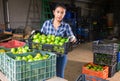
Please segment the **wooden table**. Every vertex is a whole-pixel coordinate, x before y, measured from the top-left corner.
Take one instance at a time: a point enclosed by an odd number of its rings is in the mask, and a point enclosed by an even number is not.
[[[0,71],[0,81],[8,81],[6,76]]]
[[[69,81],[67,80],[62,78],[56,77],[54,77],[45,81]],[[8,81],[6,76],[0,71],[0,81]]]
[[[45,81],[68,81],[68,80],[58,77],[54,77],[52,78]]]

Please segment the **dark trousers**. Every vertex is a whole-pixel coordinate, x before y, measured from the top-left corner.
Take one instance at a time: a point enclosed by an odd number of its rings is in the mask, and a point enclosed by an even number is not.
[[[57,60],[56,69],[56,73],[58,77],[64,78],[64,73],[67,62],[67,55],[66,54],[62,56],[57,56]]]

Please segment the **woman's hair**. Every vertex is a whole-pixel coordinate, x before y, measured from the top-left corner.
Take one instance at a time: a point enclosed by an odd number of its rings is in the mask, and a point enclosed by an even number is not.
[[[61,7],[65,9],[66,11],[66,8],[64,4],[60,3],[56,4],[56,6],[54,7],[54,11],[57,7]]]

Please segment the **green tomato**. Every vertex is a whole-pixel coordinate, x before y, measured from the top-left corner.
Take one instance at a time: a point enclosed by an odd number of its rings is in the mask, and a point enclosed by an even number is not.
[[[43,57],[39,57],[41,58],[38,58],[38,60],[43,60]]]
[[[47,39],[46,38],[46,37],[43,33],[41,36],[42,41],[43,40]]]
[[[61,37],[57,36],[56,35],[55,40],[56,40],[60,41],[61,39]]]
[[[41,43],[44,44],[46,43],[46,40],[41,40]]]
[[[64,38],[59,41],[63,43],[67,40],[65,38]]]
[[[54,41],[55,39],[55,35],[51,35],[51,41]]]
[[[38,37],[38,35],[36,33],[34,36],[33,34],[33,39],[37,39]]]
[[[50,39],[51,37],[50,33],[48,36],[47,34],[47,38]]]
[[[43,60],[47,59],[47,57],[43,56]]]
[[[34,39],[33,42],[38,43],[40,43],[40,40],[38,39]]]
[[[28,62],[33,62],[34,60],[35,59],[32,58],[28,59]]]
[[[22,52],[23,53],[27,53],[27,49],[24,49],[23,47]]]
[[[40,33],[35,34],[38,36],[40,36]]]
[[[51,42],[51,39],[48,39],[46,40],[48,44],[49,43]]]
[[[54,42],[50,42],[51,45],[55,43]]]
[[[31,55],[27,55],[28,60],[29,59],[32,59],[34,57]]]
[[[42,55],[39,53],[38,52],[34,58],[38,58],[37,59],[41,57]]]
[[[22,59],[22,60],[27,61],[28,60],[27,57],[23,56]]]
[[[55,40],[54,44],[57,45],[59,45],[59,41],[57,40]]]
[[[17,57],[14,59],[19,61],[23,59],[22,58],[21,56],[17,56]]]
[[[16,51],[16,48],[11,48],[10,52],[11,51],[13,53],[17,52]]]
[[[24,49],[28,50],[29,48],[29,46],[24,46]]]
[[[59,44],[61,47],[64,43],[63,42],[59,42]]]
[[[34,62],[35,61],[39,60],[37,58],[33,58]]]

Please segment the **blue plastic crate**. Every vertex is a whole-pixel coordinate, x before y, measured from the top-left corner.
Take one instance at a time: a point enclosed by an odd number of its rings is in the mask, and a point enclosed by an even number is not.
[[[118,52],[117,55],[117,62],[120,62],[120,52]]]
[[[82,28],[77,28],[77,30],[76,30],[78,35],[85,36],[83,37],[88,37],[89,36],[89,32],[88,29],[84,28],[80,27]]]
[[[76,81],[110,81],[108,80],[107,80],[93,76],[92,76],[85,74],[81,74],[77,79]]]
[[[22,61],[18,61],[14,60],[15,57],[16,56],[9,53],[5,54],[5,74],[7,77],[9,81],[42,81],[50,78],[54,76],[56,76],[56,54],[48,52],[42,51],[39,52],[42,54],[50,54],[50,57],[48,59],[36,61],[30,62]],[[19,54],[19,56],[26,56],[26,55],[31,54],[33,56],[37,55],[35,54],[37,53],[29,53],[27,54],[28,53],[24,54]],[[47,64],[52,64],[48,66]],[[48,69],[50,70],[47,70]]]

